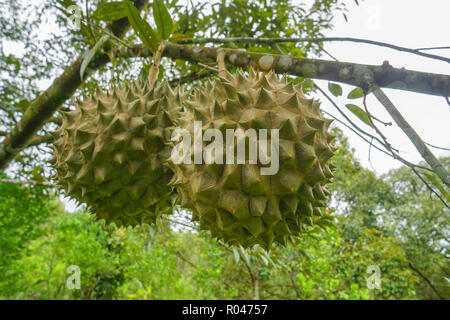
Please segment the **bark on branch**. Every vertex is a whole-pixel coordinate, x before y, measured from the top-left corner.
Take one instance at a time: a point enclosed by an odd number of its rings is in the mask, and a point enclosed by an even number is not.
[[[44,135],[37,135],[30,139],[26,147],[30,147],[39,145],[43,143],[51,143],[55,137],[52,133],[48,133]]]
[[[450,96],[450,75],[438,74],[422,72],[393,67],[387,63],[380,65],[368,65],[353,63],[301,58],[273,54],[249,52],[236,49],[195,46],[168,43],[162,55],[174,59],[186,60],[196,63],[215,62],[217,58],[217,53],[222,50],[226,53],[226,62],[230,65],[245,68],[251,66],[260,70],[272,69],[276,72],[309,78],[333,81],[360,87],[364,87],[367,82],[372,82],[383,88],[391,88],[445,97]],[[141,46],[136,46],[132,48],[122,48],[117,54],[124,57],[150,56],[150,52]]]
[[[52,116],[62,103],[71,97],[82,82],[80,78],[80,70],[83,59],[83,54],[80,54],[76,60],[71,65],[67,67],[62,75],[56,79],[51,86],[36,99],[32,103],[25,112],[20,121],[5,138],[0,145],[0,173],[4,170],[10,161],[14,159],[18,153],[28,145],[33,137]],[[129,23],[127,18],[123,18],[112,23],[108,26],[109,31],[117,38],[122,38],[129,28]],[[97,54],[88,66],[92,70],[97,70],[104,66],[109,60],[106,54]],[[134,5],[140,10],[145,6],[148,0],[133,0]],[[102,49],[107,52],[109,50],[105,45]]]

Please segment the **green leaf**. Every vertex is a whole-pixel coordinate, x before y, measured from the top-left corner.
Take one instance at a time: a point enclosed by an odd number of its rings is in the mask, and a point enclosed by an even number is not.
[[[328,84],[328,88],[331,93],[335,96],[338,97],[342,95],[342,87],[340,85],[333,83],[329,82]]]
[[[233,252],[236,264],[237,263],[239,263],[240,257],[239,252],[236,247],[233,247]]]
[[[356,116],[362,121],[367,124],[367,125],[372,126],[372,125],[366,112],[359,107],[353,104],[346,104],[346,107]]]
[[[124,2],[126,10],[126,14],[129,21],[131,25],[143,43],[152,53],[156,51],[160,42],[160,38],[156,32],[152,29],[148,23],[141,18],[139,12],[132,2],[125,0]]]
[[[164,66],[163,65],[159,65],[159,70],[158,77],[157,81],[160,82],[163,80],[165,72],[164,70]]]
[[[314,82],[310,79],[308,78],[303,81],[301,85],[303,93],[305,93],[305,94],[311,91],[314,91],[315,87],[315,86]]]
[[[347,97],[349,99],[356,99],[360,98],[364,96],[364,93],[362,89],[358,87],[357,87],[350,92]]]
[[[80,23],[80,28],[82,32],[87,38],[89,42],[89,44],[94,45],[95,43],[95,39],[94,39],[90,30],[88,26],[87,27],[84,23]]]
[[[260,257],[264,264],[265,265],[267,266],[269,262],[267,258],[265,256],[261,255]]]
[[[176,33],[172,35],[169,39],[170,41],[175,42],[182,40],[185,40],[191,38],[187,35],[182,33]]]
[[[156,233],[155,230],[152,226],[149,226],[149,234],[151,238],[155,238],[154,237]]]
[[[312,260],[314,257],[307,251],[301,248],[298,248],[298,251],[305,257],[309,260]]]
[[[278,266],[271,258],[266,252],[265,255],[265,256],[269,262],[274,268],[278,268]]]
[[[103,2],[99,4],[98,8],[94,14],[93,17],[96,19],[106,21],[113,21],[118,20],[123,18],[127,16],[125,5],[123,2]]]
[[[7,56],[5,61],[6,61],[7,65],[8,64],[14,65],[14,73],[17,75],[20,70],[21,64],[19,59],[18,59],[14,56],[10,54],[10,55]]]
[[[35,167],[34,167],[31,173],[32,177],[33,180],[39,183],[43,182],[44,180],[44,178],[41,173],[42,173],[42,169],[41,166],[37,166]]]
[[[425,175],[431,182],[441,193],[447,200],[448,201],[450,201],[450,196],[445,189],[441,181],[438,179],[436,174],[429,172],[424,172]]]
[[[17,103],[15,105],[16,108],[20,110],[25,111],[31,103],[31,102],[25,99],[21,100]]]
[[[92,59],[97,51],[103,44],[103,43],[109,39],[109,35],[103,35],[97,42],[94,46],[94,47],[89,50],[85,55],[82,62],[80,69],[80,79],[83,80],[83,76],[86,69],[89,63]]]
[[[173,27],[173,22],[171,17],[166,7],[163,2],[164,1],[158,0],[154,0],[152,4],[154,17],[158,30],[160,38],[163,39],[168,39],[172,33]]]
[[[333,222],[326,220],[323,219],[319,220],[316,224],[321,228],[324,230],[327,230],[327,228],[332,228],[336,226],[332,223]]]
[[[243,258],[248,266],[251,266],[250,258],[246,250],[240,245],[239,244],[239,248],[241,252]]]

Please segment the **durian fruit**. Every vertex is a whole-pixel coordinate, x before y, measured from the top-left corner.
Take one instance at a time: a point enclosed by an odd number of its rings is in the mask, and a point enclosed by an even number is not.
[[[100,90],[93,96],[78,102],[75,110],[63,113],[63,122],[57,133],[58,137],[54,143],[54,157],[53,162],[58,183],[65,191],[67,195],[87,205],[98,218],[103,219],[108,223],[114,222],[118,225],[131,226],[144,223],[152,224],[160,214],[171,213],[172,189],[168,184],[172,176],[172,172],[164,163],[171,152],[167,142],[170,138],[175,119],[181,107],[184,94],[180,88],[173,89],[166,83],[150,85],[147,81],[139,80],[126,83],[123,87],[116,87],[105,93]]]
[[[180,118],[180,127],[186,129],[194,137],[194,121],[202,121],[202,134],[208,129],[220,129],[223,137],[223,163],[194,164],[194,149],[192,140],[191,154],[192,164],[169,162],[175,173],[171,183],[177,188],[182,206],[191,210],[193,214],[193,220],[198,221],[201,229],[209,230],[212,236],[232,245],[240,245],[248,247],[258,244],[268,249],[273,242],[286,245],[288,241],[306,231],[316,218],[321,218],[323,214],[321,209],[330,193],[325,186],[333,176],[333,166],[330,161],[335,149],[330,144],[334,137],[327,131],[332,121],[323,117],[319,108],[319,102],[304,97],[300,85],[294,85],[285,78],[279,79],[273,72],[260,74],[251,70],[248,76],[241,71],[234,74],[226,72],[197,90],[186,102],[186,110]],[[268,166],[262,164],[259,157],[257,164],[237,164],[235,147],[234,164],[226,164],[226,129],[239,129],[245,130],[250,129],[267,129],[269,151],[271,140],[270,129],[279,129],[279,171],[273,175],[262,175],[260,169]],[[247,138],[246,145],[246,160],[248,160],[249,144]],[[212,142],[202,141],[203,149]]]

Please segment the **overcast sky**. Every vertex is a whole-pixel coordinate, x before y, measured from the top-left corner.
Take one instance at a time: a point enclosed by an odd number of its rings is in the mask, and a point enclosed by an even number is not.
[[[446,46],[450,46],[450,0],[430,0],[426,2],[418,0],[367,0],[356,6],[353,0],[348,0],[348,22],[340,15],[336,18],[333,30],[326,32],[326,36],[347,37],[354,37],[380,41],[412,48]],[[439,146],[450,148],[450,107],[442,97],[438,97],[390,89],[383,89],[386,94],[424,141]],[[406,53],[398,52],[390,49],[356,43],[344,42],[329,42],[323,47],[340,61],[379,65],[386,59],[393,67],[403,67],[407,69],[437,73],[450,74],[450,64]],[[393,146],[399,149],[401,156],[415,163],[421,160],[420,155],[402,132],[395,124],[391,127],[379,126]],[[376,173],[384,173],[393,168],[400,166],[400,163],[372,148],[371,155],[371,162]],[[369,145],[348,130],[345,130],[350,139],[351,146],[356,149],[356,155],[365,167],[371,168],[368,159]],[[391,121],[389,116],[372,95],[367,99],[369,111],[382,120]],[[323,97],[323,108],[333,114],[338,114]],[[435,50],[427,52],[450,57],[450,50]],[[450,152],[430,148],[436,156],[449,156]],[[344,97],[353,88],[344,85]],[[341,97],[337,101],[345,108],[346,99]],[[318,81],[326,89],[327,81]],[[362,107],[361,100],[351,100],[356,102]],[[360,121],[352,115],[354,122]]]

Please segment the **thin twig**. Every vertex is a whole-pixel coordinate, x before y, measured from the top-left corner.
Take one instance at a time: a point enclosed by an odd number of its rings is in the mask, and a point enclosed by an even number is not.
[[[418,172],[414,167],[411,167],[411,168],[418,178],[424,183],[427,188],[428,189],[437,196],[442,203],[448,208],[450,209],[450,207],[442,197],[431,187],[428,183]]]
[[[434,148],[443,150],[448,151],[450,151],[450,149],[448,148],[441,147],[430,144],[426,142],[424,142],[425,144],[429,146]]]
[[[295,281],[294,274],[293,276],[293,271],[287,271],[288,274],[291,281],[292,287],[293,287],[296,294],[298,300],[300,300],[302,299],[300,290],[298,286]]]
[[[444,300],[444,299],[440,294],[435,287],[427,277],[419,270],[410,263],[409,262],[409,267],[421,277],[429,286],[435,293],[439,298],[439,299]]]
[[[371,143],[356,131],[357,129],[361,133],[370,138],[373,139],[379,143],[384,147],[384,143],[377,137],[369,133],[362,129],[349,119],[347,116],[339,107],[327,93],[315,84],[315,86],[327,99],[338,111],[351,125],[352,127],[341,121],[336,118],[337,120],[355,133],[361,138],[368,143]],[[399,155],[397,153],[397,159],[404,164],[409,167],[413,167],[418,168],[432,172],[434,171],[429,168],[414,164],[408,161]],[[385,151],[374,145],[373,145],[376,149],[382,152],[391,157],[393,157],[391,153]],[[323,109],[322,112],[326,112]],[[355,128],[356,130],[352,129]]]
[[[219,72],[218,69],[210,66],[209,65],[198,62],[196,64],[200,66],[205,70],[206,70],[217,73]]]
[[[336,121],[340,123],[350,130],[367,143],[372,145],[374,148],[390,157],[392,157],[392,154],[380,148],[372,143],[373,141],[373,137],[370,142],[356,130],[346,123],[339,119],[335,116],[331,114],[324,110],[322,110],[323,113],[328,116],[332,118]]]
[[[192,225],[190,225],[186,223],[180,221],[165,217],[162,217],[162,219],[166,220],[173,223],[178,224],[183,226],[188,227],[194,230],[199,231],[199,230],[196,226]]]
[[[386,126],[392,126],[392,122],[385,122],[379,119],[372,114],[370,114],[370,116],[372,119],[377,121],[382,124]]]
[[[423,48],[419,48],[413,49],[417,51],[428,50],[435,50],[450,49],[450,47],[447,47],[444,46],[440,47],[433,47]]]
[[[437,196],[440,201],[448,208],[450,208],[448,204],[444,200],[424,179],[418,172],[416,169],[420,169],[432,172],[435,172],[428,168],[418,165],[412,163],[403,158],[397,154],[394,157],[392,152],[387,152],[381,149],[377,146],[372,144],[373,138],[386,148],[386,147],[378,138],[373,136],[361,129],[352,122],[348,118],[340,109],[334,101],[324,92],[316,85],[316,86],[325,96],[340,113],[357,129],[361,132],[372,138],[370,142],[352,127],[334,116],[323,110],[322,112],[333,118],[340,123],[355,133],[355,134],[375,148],[385,154],[401,162],[412,170],[419,178],[430,191]],[[373,167],[371,163],[372,169]]]
[[[450,58],[422,52],[419,50],[424,50],[424,48],[417,49],[413,49],[377,41],[348,37],[334,37],[312,38],[262,38],[240,37],[233,37],[229,38],[213,38],[191,39],[183,40],[176,42],[182,44],[193,44],[216,43],[228,43],[232,42],[239,43],[237,42],[250,43],[266,43],[268,44],[285,43],[313,42],[314,43],[338,41],[345,42],[349,42],[364,43],[378,46],[385,47],[399,51],[406,52],[429,58],[444,61],[450,64]]]
[[[360,132],[365,135],[372,139],[376,140],[378,142],[383,146],[385,146],[383,142],[377,137],[363,130],[347,117],[347,116],[331,98],[325,91],[315,84],[315,86],[327,99],[350,124]],[[392,156],[391,154],[388,155]]]
[[[322,47],[324,46],[319,46],[322,51],[332,59],[336,61],[340,61],[332,55],[326,50],[324,50],[326,49]]]
[[[363,100],[363,104],[369,120],[372,126],[380,137],[381,137],[384,142],[384,144],[389,151],[390,151],[394,158],[395,160],[397,157],[398,150],[397,150],[393,148],[389,142],[388,142],[386,137],[384,135],[378,128],[375,124],[372,119],[373,117],[368,110],[368,108],[366,102],[366,94],[364,94]]]

